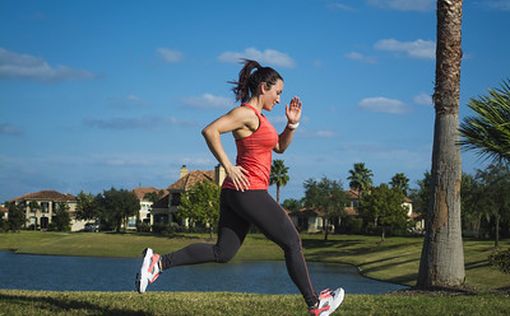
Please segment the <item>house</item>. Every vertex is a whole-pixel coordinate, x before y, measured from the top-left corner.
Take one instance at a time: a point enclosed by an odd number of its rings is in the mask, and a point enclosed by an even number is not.
[[[308,208],[304,208],[293,212],[289,212],[289,216],[297,228],[301,231],[305,231],[309,233],[315,233],[323,231],[324,221],[323,219],[324,215],[321,211]],[[350,189],[345,192],[348,202],[344,209],[344,212],[347,217],[358,217],[359,213],[358,212],[359,201],[360,195],[358,191]],[[413,207],[412,200],[407,197],[405,197],[402,205],[407,208],[407,215],[409,219],[416,221],[416,230],[424,230],[424,219],[413,211]],[[328,229],[333,230],[335,225],[341,224],[341,218],[336,218],[333,223],[328,223],[331,225]]]
[[[152,187],[140,187],[133,189],[133,192],[137,197],[140,202],[140,208],[137,215],[128,218],[128,223],[127,230],[136,230],[136,225],[138,220],[144,223],[151,225],[154,223],[153,217],[151,212],[153,204],[153,202],[145,197],[147,193],[157,193],[162,190]]]
[[[0,204],[0,220],[6,221],[8,217],[8,208],[4,207],[6,206],[2,204],[1,206]]]
[[[69,194],[65,194],[52,190],[38,191],[40,192],[29,193],[14,199],[13,202],[17,205],[21,205],[24,209],[27,222],[26,222],[25,226],[43,230],[48,228],[59,205],[63,203],[67,206],[71,221],[71,231],[83,230],[86,221],[76,219],[77,198],[73,195]]]
[[[154,219],[153,223],[165,223],[176,222],[175,212],[177,212],[180,201],[181,194],[189,190],[196,184],[203,181],[213,181],[220,186],[223,182],[226,176],[226,173],[224,169],[221,165],[217,165],[213,170],[199,170],[189,171],[184,164],[180,169],[180,175],[178,180],[169,186],[166,190],[168,193],[163,196],[160,200],[153,205],[152,212]],[[185,219],[180,224],[186,226],[188,225],[188,221]]]

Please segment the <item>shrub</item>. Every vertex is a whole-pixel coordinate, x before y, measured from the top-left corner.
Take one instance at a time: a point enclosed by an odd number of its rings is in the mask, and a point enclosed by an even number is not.
[[[138,221],[136,225],[137,232],[150,232],[151,230],[151,225],[148,223],[146,223]]]
[[[489,257],[489,263],[497,268],[501,271],[505,273],[510,273],[510,248],[506,250],[496,251],[492,254]]]

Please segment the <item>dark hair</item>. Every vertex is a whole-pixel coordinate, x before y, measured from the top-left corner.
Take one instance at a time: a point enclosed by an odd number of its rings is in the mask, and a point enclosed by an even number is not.
[[[228,82],[237,85],[232,90],[236,97],[236,101],[247,102],[252,97],[258,96],[259,92],[258,88],[261,82],[265,82],[267,87],[270,87],[276,84],[277,80],[284,80],[277,71],[270,67],[262,67],[257,61],[246,59],[242,59],[243,67],[239,73],[239,77],[238,81],[234,81]],[[255,68],[256,70],[252,73]]]

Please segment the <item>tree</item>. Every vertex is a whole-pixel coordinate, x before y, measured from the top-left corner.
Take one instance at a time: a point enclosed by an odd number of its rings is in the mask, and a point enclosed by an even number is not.
[[[359,192],[361,197],[363,193],[369,190],[372,186],[372,181],[373,173],[370,169],[366,168],[364,163],[360,162],[354,164],[353,169],[349,170],[349,175],[347,179],[350,181],[349,184],[350,188]]]
[[[461,203],[460,199],[461,171],[460,151],[457,145],[460,85],[460,66],[462,57],[461,40],[462,10],[462,0],[437,0],[437,9],[436,77],[433,98],[435,106],[435,120],[431,178],[431,196],[427,216],[426,233],[422,250],[417,285],[419,289],[450,288],[455,288],[463,285],[465,278],[464,258],[461,225]]]
[[[150,192],[145,194],[143,198],[150,201],[154,204],[159,201],[164,194],[164,192],[163,190],[159,190],[159,191]]]
[[[212,240],[212,233],[215,227],[217,226],[219,217],[219,211],[220,189],[218,185],[211,181],[203,181],[197,183],[188,191],[181,195],[180,205],[178,207],[178,215],[183,218],[187,218],[191,219],[197,223],[203,224],[209,228],[210,237]]]
[[[307,207],[315,209],[321,213],[324,223],[324,240],[328,240],[329,226],[329,222],[336,217],[342,217],[344,214],[344,210],[347,200],[341,182],[328,179],[327,177],[323,177],[319,183],[313,179],[306,180],[304,184],[305,191],[304,204]]]
[[[70,226],[71,220],[69,213],[69,208],[68,204],[63,202],[60,202],[56,204],[56,210],[55,214],[52,219],[52,228],[53,228],[57,231],[68,231],[70,230]]]
[[[481,189],[479,191],[476,197],[478,202],[479,212],[481,216],[486,216],[489,221],[493,220],[495,241],[495,247],[499,247],[500,225],[501,219],[509,216],[510,210],[510,170],[509,166],[501,163],[496,164],[492,164],[485,170],[477,170],[475,178],[480,184]]]
[[[95,203],[98,209],[100,222],[103,229],[114,229],[120,233],[122,226],[127,227],[127,218],[136,214],[140,207],[140,202],[134,193],[123,189],[119,190],[112,187],[109,191],[104,190],[102,194],[98,194],[95,199]]]
[[[396,173],[392,178],[390,182],[391,189],[392,188],[401,191],[404,195],[406,197],[409,190],[409,180],[405,175],[404,173]]]
[[[483,206],[480,202],[483,197],[481,184],[479,180],[469,174],[464,173],[462,174],[461,191],[462,227],[464,232],[467,230],[474,232],[478,238],[480,235],[480,231],[481,221],[483,214],[482,212]]]
[[[276,159],[275,161],[274,159],[271,167],[270,184],[276,184],[276,200],[279,205],[280,202],[280,187],[285,186],[287,183],[289,179],[288,172],[288,167],[285,166],[283,160]]]
[[[403,206],[404,198],[402,191],[396,188],[389,188],[389,186],[385,184],[381,184],[380,186],[372,188],[370,194],[366,194],[362,200],[360,200],[359,211],[361,216],[365,221],[374,223],[374,227],[381,227],[381,241],[385,241],[385,232],[387,228],[398,227],[406,227],[407,221],[407,209]]]
[[[284,209],[285,209],[291,212],[299,211],[299,210],[301,207],[301,203],[299,200],[293,199],[285,199],[282,205]]]
[[[426,217],[427,210],[430,202],[431,191],[430,186],[431,188],[431,175],[429,171],[425,171],[423,179],[417,181],[418,187],[419,188],[410,190],[410,197],[413,201],[413,210],[422,215]]]
[[[26,222],[25,212],[23,207],[20,205],[16,205],[15,202],[7,202],[6,205],[8,209],[8,227],[10,231],[16,232],[20,230]]]
[[[82,191],[77,195],[77,203],[76,218],[82,220],[96,220],[98,216],[97,205],[96,205],[94,196],[90,193],[86,193]]]
[[[469,100],[468,107],[475,112],[475,116],[469,116],[464,119],[459,129],[461,136],[460,145],[466,150],[473,150],[480,156],[488,158],[494,161],[503,161],[510,162],[510,79],[501,84],[501,89],[489,89],[489,95]]]

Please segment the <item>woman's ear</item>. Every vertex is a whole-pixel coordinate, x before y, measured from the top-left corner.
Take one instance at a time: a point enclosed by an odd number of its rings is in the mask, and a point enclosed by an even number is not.
[[[270,90],[270,85],[265,82],[261,82],[259,85],[259,90],[260,94],[264,94],[268,91]]]

